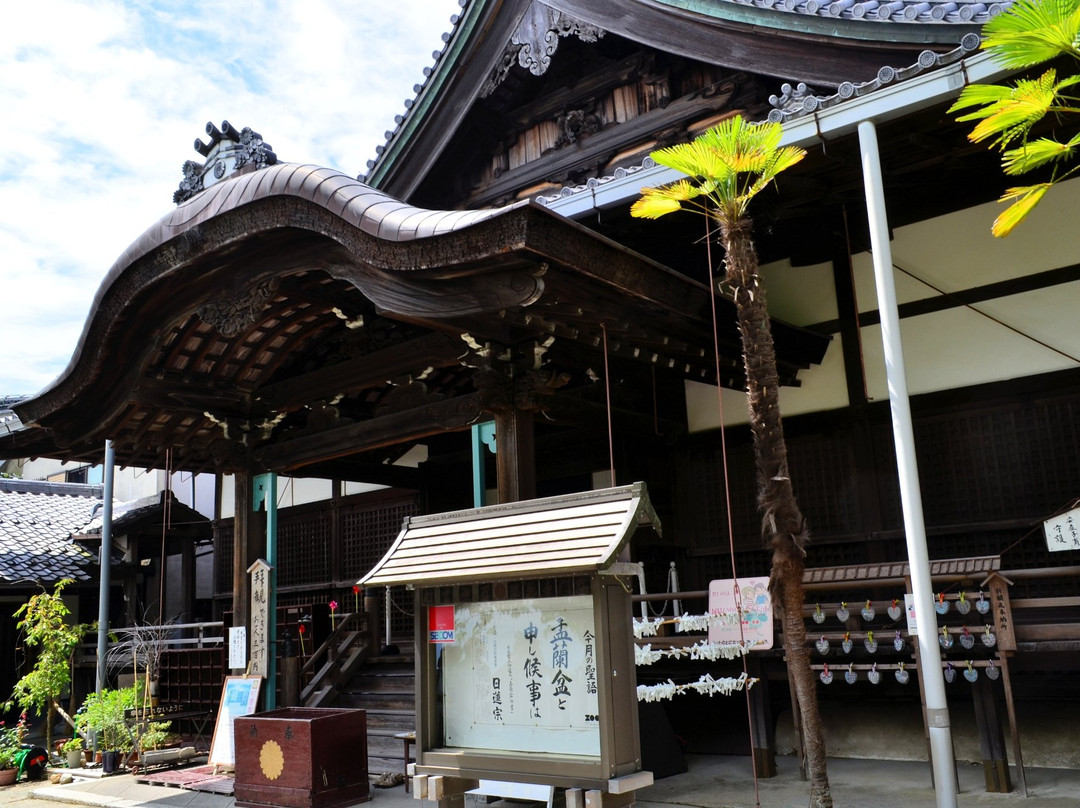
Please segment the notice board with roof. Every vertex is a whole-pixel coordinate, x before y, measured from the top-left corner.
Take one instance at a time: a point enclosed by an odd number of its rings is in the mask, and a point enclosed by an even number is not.
[[[605,795],[622,806],[632,801],[633,790],[652,783],[651,773],[642,771],[638,731],[630,585],[637,567],[620,562],[620,554],[638,529],[661,529],[643,482],[627,486],[407,519],[389,552],[359,583],[365,587],[409,585],[414,588],[416,612],[417,676],[416,793],[438,801],[469,789],[480,779],[550,785]]]

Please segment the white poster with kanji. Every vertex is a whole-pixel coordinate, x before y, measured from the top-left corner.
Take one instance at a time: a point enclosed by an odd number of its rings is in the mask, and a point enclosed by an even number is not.
[[[1073,550],[1080,550],[1080,508],[1078,508],[1044,521],[1044,533],[1046,538],[1048,550],[1054,552]]]
[[[444,681],[442,692],[446,746],[589,755],[599,755],[599,729],[597,645],[591,596],[572,596],[455,605],[453,641],[439,644]]]

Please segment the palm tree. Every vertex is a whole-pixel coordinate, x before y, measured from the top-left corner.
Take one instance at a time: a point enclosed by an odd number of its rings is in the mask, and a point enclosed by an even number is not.
[[[794,146],[780,147],[782,131],[779,123],[750,124],[737,115],[708,130],[693,141],[652,152],[652,160],[686,174],[687,178],[656,188],[645,188],[630,210],[633,217],[657,218],[686,206],[708,216],[719,228],[719,240],[725,251],[723,284],[735,305],[741,338],[757,474],[757,503],[762,515],[762,538],[772,554],[770,588],[780,608],[788,670],[794,684],[801,717],[813,808],[831,808],[833,803],[826,770],[824,742],[817,702],[816,683],[811,670],[803,616],[803,576],[807,527],[792,488],[779,406],[779,382],[771,326],[747,209],[754,197],[773,182],[778,174],[804,158],[805,151]]]
[[[1008,189],[999,201],[1012,203],[994,222],[992,232],[997,237],[1008,236],[1041,200],[1052,186],[1080,170],[1080,163],[1067,167],[1065,162],[1075,158],[1080,147],[1080,133],[1074,134],[1063,142],[1049,136],[1028,140],[1032,128],[1053,113],[1060,126],[1065,115],[1078,113],[1077,98],[1066,94],[1080,79],[1076,73],[1059,80],[1056,68],[1050,68],[1036,78],[1023,77],[1011,85],[970,85],[963,90],[949,112],[977,108],[958,117],[959,121],[979,121],[968,137],[972,142],[991,140],[991,146],[1002,151],[1002,170],[1010,177],[1045,168],[1050,170],[1046,181]],[[1023,0],[984,24],[982,46],[1007,68],[1026,69],[1066,55],[1080,60],[1080,0]],[[1074,118],[1068,129],[1076,129]]]

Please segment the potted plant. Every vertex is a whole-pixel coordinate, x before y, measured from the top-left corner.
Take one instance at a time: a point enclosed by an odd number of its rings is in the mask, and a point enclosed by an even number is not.
[[[102,751],[102,768],[107,774],[118,768],[120,754],[129,752],[133,745],[133,734],[125,711],[134,709],[137,705],[141,688],[137,685],[128,688],[116,689],[105,688],[99,693],[90,693],[76,716],[78,732],[88,738],[93,734],[95,748]]]
[[[66,757],[66,764],[68,768],[80,768],[82,764],[82,757],[83,743],[80,737],[76,736],[62,743],[61,751]]]
[[[18,778],[24,739],[28,728],[26,715],[24,711],[14,727],[7,726],[5,722],[0,721],[0,785],[9,785],[14,783]]]
[[[138,740],[138,747],[141,752],[160,750],[173,741],[174,736],[170,731],[172,721],[152,721],[147,723],[144,731],[140,733]]]

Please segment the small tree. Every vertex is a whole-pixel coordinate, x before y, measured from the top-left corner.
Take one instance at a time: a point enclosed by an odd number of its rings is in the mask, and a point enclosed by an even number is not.
[[[1031,185],[1008,188],[999,201],[1013,203],[996,218],[991,231],[998,237],[1008,236],[1042,199],[1052,186],[1080,170],[1080,163],[1075,162],[1080,145],[1080,134],[1076,133],[1077,97],[1069,92],[1080,82],[1080,74],[1074,73],[1059,80],[1057,68],[1049,68],[1036,78],[1022,78],[1010,85],[973,84],[964,89],[949,112],[975,109],[957,117],[959,121],[979,121],[967,138],[976,143],[991,140],[990,146],[1002,152],[1002,171],[1009,176],[1016,176],[1039,170],[1049,171],[1046,179]],[[1080,61],[1080,0],[1022,0],[984,24],[982,46],[1007,68],[1026,69],[1066,55]],[[1051,135],[1028,140],[1032,128],[1052,115],[1057,123]],[[1061,141],[1052,135],[1062,132],[1069,137]]]
[[[816,682],[811,670],[803,619],[804,594],[802,580],[808,531],[792,487],[779,405],[779,381],[774,344],[748,209],[751,201],[774,181],[779,173],[800,161],[806,154],[800,147],[780,147],[782,128],[777,124],[752,124],[735,115],[690,142],[651,153],[655,162],[680,171],[688,177],[658,188],[645,188],[630,210],[634,217],[656,218],[686,207],[706,215],[718,228],[719,240],[725,252],[722,284],[731,295],[739,324],[757,476],[757,505],[763,517],[762,536],[771,553],[770,587],[781,616],[789,674],[796,690],[796,708],[800,711],[813,808],[832,808],[833,802],[826,770],[825,747],[817,701]]]
[[[70,612],[64,603],[61,594],[64,588],[73,582],[69,578],[56,582],[52,594],[44,590],[33,596],[13,614],[20,619],[17,625],[24,635],[27,646],[39,650],[34,667],[15,684],[8,706],[15,702],[24,710],[33,709],[37,715],[46,714],[46,747],[51,749],[54,710],[59,713],[74,727],[72,720],[58,704],[58,700],[71,681],[72,653],[90,626],[84,624],[74,625],[65,622]]]

